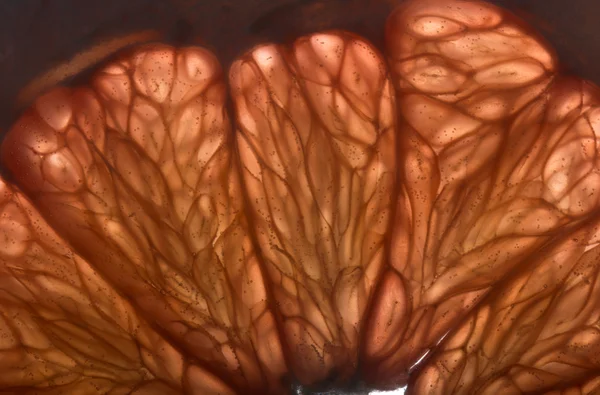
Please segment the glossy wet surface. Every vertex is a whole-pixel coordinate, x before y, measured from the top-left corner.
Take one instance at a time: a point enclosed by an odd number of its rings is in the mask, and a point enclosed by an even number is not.
[[[404,3],[388,16],[381,50],[359,34],[336,30],[302,36],[289,45],[262,42],[223,70],[218,56],[206,48],[150,44],[138,46],[107,62],[82,85],[53,89],[37,100],[13,126],[2,144],[2,158],[15,183],[3,182],[1,287],[0,366],[7,373],[0,383],[4,393],[281,394],[299,385],[306,390],[390,389],[408,384],[409,394],[594,393],[598,390],[598,243],[600,91],[593,83],[561,75],[557,56],[531,28],[499,8],[482,2],[417,0]]]

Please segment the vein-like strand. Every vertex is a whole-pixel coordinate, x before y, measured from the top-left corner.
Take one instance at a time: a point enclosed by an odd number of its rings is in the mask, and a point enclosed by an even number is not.
[[[402,285],[409,297],[410,320],[395,312],[390,320],[389,330],[383,331],[372,358],[381,362],[373,366],[373,376],[379,380],[399,378],[423,355],[433,349],[442,338],[456,336],[455,325],[487,298],[498,298],[507,303],[505,290],[510,279],[522,273],[530,273],[532,284],[524,288],[531,294],[544,284],[544,279],[534,275],[536,262],[545,245],[561,237],[566,238],[592,216],[598,206],[599,175],[597,157],[597,93],[583,82],[555,77],[555,57],[534,33],[496,7],[482,2],[425,0],[406,3],[391,15],[386,28],[387,55],[397,93],[400,124],[400,145],[403,156],[400,192],[390,258],[391,264],[402,276]],[[448,377],[438,364],[439,383],[429,374],[419,379],[416,393],[444,393],[455,377]],[[463,392],[472,394],[481,371],[469,362],[464,362],[464,372],[472,382],[461,387]],[[501,334],[518,337],[518,331],[501,329]],[[492,342],[489,331],[483,338]],[[490,317],[501,313],[491,309]]]
[[[12,388],[23,394],[83,394],[91,391],[115,394],[142,393],[179,394],[189,381],[205,381],[204,385],[197,387],[194,394],[203,394],[220,391],[232,393],[226,386],[203,369],[190,363],[138,315],[132,305],[125,300],[80,256],[75,253],[59,238],[25,197],[2,180],[0,184],[0,233],[4,243],[0,253],[0,384],[3,392]]]
[[[330,377],[341,379],[354,373],[358,362],[358,348],[367,305],[385,262],[385,238],[389,228],[395,180],[395,121],[393,92],[382,60],[370,44],[347,33],[332,32],[305,37],[298,40],[290,50],[274,45],[262,45],[232,65],[230,77],[238,124],[237,143],[245,188],[252,214],[255,233],[279,313],[282,336],[291,356],[293,373],[304,383],[315,383]]]
[[[7,164],[51,224],[121,293],[172,342],[232,384],[247,389],[277,389],[281,384],[279,377],[286,369],[253,245],[248,235],[248,224],[244,214],[239,181],[232,163],[229,119],[224,110],[225,90],[219,65],[213,55],[200,48],[175,49],[158,45],[144,47],[108,65],[93,78],[92,88],[58,89],[41,98],[10,132],[3,147]]]
[[[597,206],[598,181],[592,181],[600,171],[597,152],[600,133],[600,91],[579,82],[564,80],[556,83],[547,94],[532,103],[514,124],[532,129],[534,123],[543,125],[538,136],[554,142],[539,143],[538,147],[545,152],[545,162],[531,161],[545,170],[544,175],[551,181],[564,172],[572,173],[566,176],[575,183],[568,187],[568,192],[559,196],[571,220],[590,210],[590,202],[597,205],[582,224],[569,224],[547,236],[550,241],[495,284],[493,292],[485,298],[457,329],[446,338],[417,379],[414,388],[415,393],[463,394],[530,393],[580,385],[583,392],[587,380],[600,369],[600,361],[597,356],[600,346],[600,248],[600,211]],[[545,217],[522,219],[521,227],[535,230],[541,228]],[[540,121],[538,114],[547,114]],[[535,155],[535,147],[529,154]]]

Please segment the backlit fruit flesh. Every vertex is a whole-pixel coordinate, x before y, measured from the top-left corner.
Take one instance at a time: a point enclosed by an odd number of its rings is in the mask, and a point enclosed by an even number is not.
[[[2,161],[13,177],[0,183],[0,394],[281,394],[331,390],[407,388],[410,394],[592,394],[600,392],[600,247],[600,166],[597,141],[600,130],[600,90],[588,81],[559,75],[556,56],[532,30],[503,10],[483,2],[460,0],[409,0],[392,12],[385,26],[384,49],[353,33],[333,30],[300,37],[292,44],[263,43],[240,55],[225,71],[209,49],[153,43],[139,46],[108,61],[82,86],[53,88],[34,101],[11,128],[2,144]]]

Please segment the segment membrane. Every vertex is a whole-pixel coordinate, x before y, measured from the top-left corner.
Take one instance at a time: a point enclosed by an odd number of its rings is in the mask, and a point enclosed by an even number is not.
[[[130,303],[119,295],[82,257],[72,251],[50,227],[22,193],[0,180],[0,234],[4,243],[0,253],[0,385],[3,391],[14,389],[20,394],[66,394],[102,393],[120,394],[141,392],[145,393],[180,394],[184,384],[194,365],[140,317]],[[203,394],[229,389],[213,377],[213,385],[203,385]],[[212,374],[196,366],[204,377],[211,378]]]
[[[296,377],[305,385],[328,379],[341,380],[353,374],[358,364],[359,335],[364,324],[365,311],[385,262],[385,240],[390,224],[396,167],[394,97],[383,62],[370,44],[347,33],[331,32],[298,39],[291,50],[273,45],[260,46],[231,66],[230,78],[238,123],[237,143],[245,189],[252,214],[254,229],[274,297],[277,302],[283,338]]]
[[[173,49],[167,46],[155,45],[140,48],[112,63],[95,75],[90,88],[58,89],[41,98],[9,133],[3,147],[6,164],[52,225],[129,301],[174,344],[235,386],[249,390],[278,391],[286,368],[257,258],[249,236],[238,177],[232,164],[229,120],[224,108],[226,94],[218,61],[208,51],[198,48]],[[201,372],[194,375],[201,380],[205,375]]]
[[[532,122],[543,125],[537,137],[549,142],[535,144],[529,149],[530,160],[522,160],[518,168],[524,175],[530,167],[537,168],[540,180],[562,176],[568,182],[551,184],[547,189],[536,189],[547,193],[542,202],[515,215],[512,232],[543,235],[549,242],[498,281],[491,292],[444,341],[414,381],[414,391],[447,394],[541,393],[560,387],[574,387],[571,391],[594,392],[584,388],[597,388],[597,383],[586,383],[591,373],[599,371],[600,361],[597,356],[600,349],[600,288],[600,269],[598,189],[598,174],[600,166],[596,155],[599,136],[600,91],[572,80],[563,80],[555,84],[546,95],[533,102],[515,123],[530,130]],[[549,202],[554,202],[555,207],[561,207],[571,220],[558,231],[552,231],[556,224],[565,220],[541,209],[543,202],[547,207]],[[576,220],[582,213],[588,214],[582,227]],[[544,161],[535,160],[539,148],[545,157]],[[581,103],[561,111],[567,103]],[[515,170],[505,178],[514,177]],[[563,119],[555,119],[559,113]],[[477,232],[486,228],[479,226]],[[539,114],[548,114],[540,119]]]
[[[549,318],[562,315],[551,306],[563,297],[559,289],[586,249],[594,248],[593,236],[575,236],[579,231],[594,234],[595,226],[588,222],[597,214],[599,177],[597,108],[598,92],[580,81],[556,78],[554,56],[537,36],[501,10],[483,2],[422,0],[406,3],[391,15],[386,28],[387,55],[398,96],[403,183],[396,212],[390,262],[402,276],[402,283],[409,297],[411,317],[406,324],[394,315],[391,325],[399,330],[371,351],[373,381],[401,381],[420,356],[428,354],[427,366],[416,372],[415,393],[515,393],[543,391],[562,380],[582,380],[596,366],[578,351],[563,351],[579,332],[589,333],[583,321],[573,322],[564,340],[558,340],[563,329],[547,327]],[[541,344],[555,332],[560,346],[551,349]],[[572,361],[551,360],[556,351]],[[540,346],[537,356],[520,356]],[[429,19],[438,26],[434,31],[423,23]],[[472,317],[455,332],[455,326],[466,317]],[[591,288],[577,295],[586,299]],[[445,337],[439,352],[432,351]],[[578,247],[567,247],[573,237]],[[538,332],[544,327],[550,331],[545,335]],[[596,321],[585,313],[583,320]]]

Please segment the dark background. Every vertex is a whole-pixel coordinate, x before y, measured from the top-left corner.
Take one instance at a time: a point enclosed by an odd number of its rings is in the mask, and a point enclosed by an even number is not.
[[[162,40],[175,44],[193,44],[206,46],[215,52],[225,68],[238,55],[261,41],[287,42],[302,34],[329,28],[347,29],[362,35],[381,47],[384,21],[390,10],[403,0],[0,0],[0,137],[22,110],[14,105],[16,95],[22,87],[39,74],[71,58],[79,52],[108,39],[144,29],[157,29],[161,34]],[[590,79],[600,86],[600,0],[489,0],[494,3],[510,9],[537,29],[556,49],[563,65],[563,71]]]
[[[198,44],[207,46],[217,54],[225,67],[237,55],[261,41],[290,41],[297,35],[327,28],[341,28],[350,30],[365,36],[377,45],[381,44],[384,19],[391,9],[403,0],[0,0],[0,132],[5,131],[18,113],[13,104],[17,92],[31,79],[55,65],[71,58],[80,51],[109,38],[144,29],[158,29],[166,42],[178,44]],[[509,8],[536,27],[558,51],[565,70],[600,83],[600,0],[491,0],[496,4]]]

